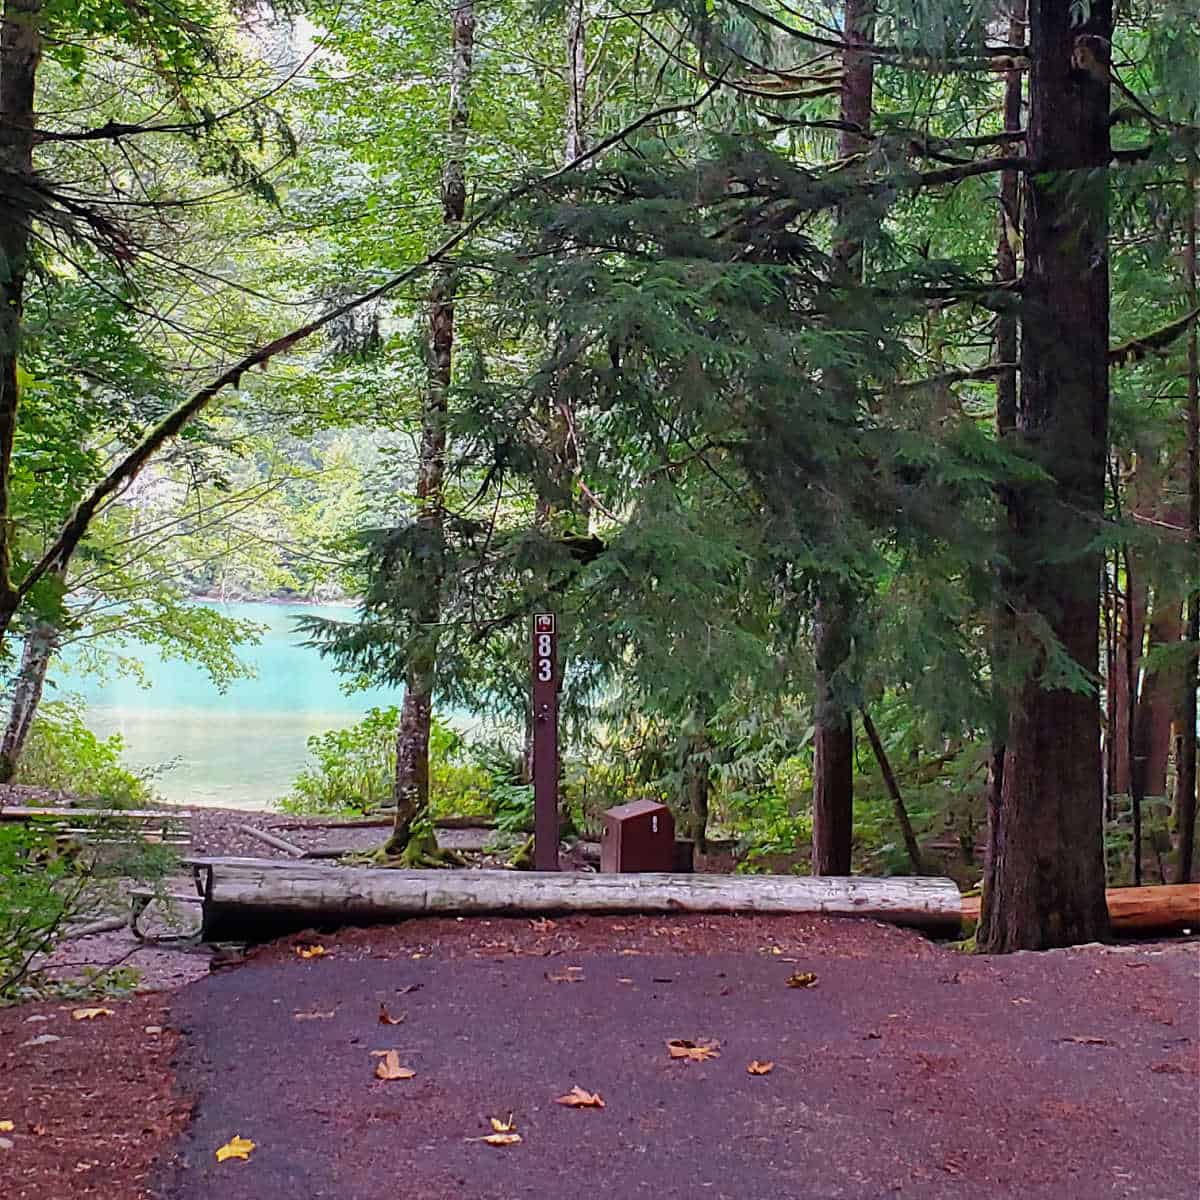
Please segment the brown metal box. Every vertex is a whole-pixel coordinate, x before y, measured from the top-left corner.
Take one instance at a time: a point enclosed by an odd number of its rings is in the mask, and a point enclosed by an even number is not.
[[[607,873],[671,872],[675,863],[675,821],[666,805],[641,799],[605,811],[600,870]]]

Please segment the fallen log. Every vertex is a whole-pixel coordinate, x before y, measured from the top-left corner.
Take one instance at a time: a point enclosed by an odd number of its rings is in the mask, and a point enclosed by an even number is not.
[[[1118,933],[1138,933],[1179,931],[1185,929],[1200,931],[1200,883],[1192,884],[1112,888],[1106,890],[1111,929]],[[963,897],[963,921],[977,921],[980,913],[980,897]]]
[[[267,845],[290,855],[295,858],[303,858],[306,854],[305,849],[286,839],[266,831],[260,830],[253,826],[245,824],[236,825],[236,831],[262,842]]]
[[[962,900],[952,880],[934,877],[902,878],[639,874],[586,876],[483,870],[404,870],[332,867],[276,860],[207,857],[186,859],[196,873],[204,901],[203,937],[207,940],[259,941],[304,928],[386,922],[414,916],[573,913],[693,913],[816,914],[864,917],[949,932],[959,929]]]

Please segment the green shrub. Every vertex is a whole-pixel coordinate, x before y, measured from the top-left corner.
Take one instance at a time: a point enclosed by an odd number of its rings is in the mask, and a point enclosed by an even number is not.
[[[396,766],[396,736],[400,713],[398,707],[372,708],[358,723],[346,729],[332,730],[309,738],[307,744],[313,763],[299,774],[289,795],[278,801],[282,810],[295,814],[362,813],[391,804]],[[489,778],[485,769],[470,760],[463,736],[434,716],[430,736],[430,800],[433,813],[484,814],[490,811]]]
[[[102,740],[86,727],[78,706],[68,701],[53,701],[41,705],[13,777],[13,782],[59,790],[99,800],[114,807],[144,807],[153,801],[153,791],[146,776],[131,771],[121,762],[122,740],[118,734]]]

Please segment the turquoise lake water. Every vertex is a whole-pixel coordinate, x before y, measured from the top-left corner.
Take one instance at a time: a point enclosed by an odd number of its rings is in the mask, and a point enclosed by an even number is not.
[[[342,693],[343,678],[315,650],[302,645],[303,636],[294,629],[296,616],[315,615],[352,620],[352,609],[285,604],[231,603],[220,606],[223,613],[267,627],[259,645],[243,647],[238,656],[256,668],[256,678],[235,682],[222,695],[198,667],[162,658],[151,649],[137,651],[153,686],[145,690],[126,677],[106,683],[64,671],[58,679],[60,689],[84,697],[88,725],[101,737],[118,732],[124,740],[126,762],[140,769],[175,763],[156,778],[153,786],[169,801],[261,809],[285,794],[307,758],[305,740],[311,735],[352,724],[371,707],[400,704],[401,688]]]

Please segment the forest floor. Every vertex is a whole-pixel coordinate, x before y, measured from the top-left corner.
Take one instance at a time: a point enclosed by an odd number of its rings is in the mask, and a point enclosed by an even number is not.
[[[877,922],[824,918],[609,918],[430,920],[279,941],[176,991],[104,1004],[112,1011],[76,1021],[71,1004],[27,1005],[0,1011],[0,1121],[13,1121],[0,1152],[0,1194],[15,1200],[103,1197],[107,1200],[394,1200],[491,1200],[568,1195],[745,1199],[917,1197],[1185,1198],[1200,1192],[1200,960],[1194,940],[976,958]],[[719,1055],[695,1062],[668,1056],[669,1039],[714,1043]],[[413,1077],[382,1082],[373,1051],[393,1050]],[[216,1162],[215,1151],[237,1134],[256,1143],[247,1161]],[[603,1098],[604,1108],[569,1108],[554,1102],[576,1085]],[[481,1140],[510,1117],[521,1142],[496,1146]],[[752,1060],[775,1064],[766,1075],[748,1073]],[[812,986],[788,986],[790,977],[813,973]]]

